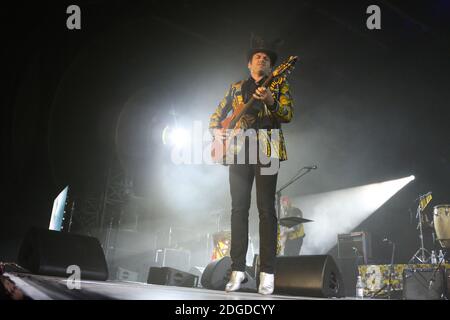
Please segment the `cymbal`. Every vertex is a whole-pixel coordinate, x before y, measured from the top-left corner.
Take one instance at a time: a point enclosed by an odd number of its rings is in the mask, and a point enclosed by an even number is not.
[[[282,218],[279,220],[279,224],[286,227],[292,227],[301,223],[304,223],[313,222],[313,220],[297,217],[284,217],[286,218]]]

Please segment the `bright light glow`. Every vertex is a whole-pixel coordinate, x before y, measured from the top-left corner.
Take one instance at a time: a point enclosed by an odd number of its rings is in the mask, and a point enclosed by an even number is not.
[[[414,179],[414,175],[400,179],[394,180],[362,186],[313,195],[304,196],[292,199],[293,205],[299,207],[302,211],[305,218],[314,220],[314,222],[304,224],[306,236],[303,243],[302,254],[322,254],[328,252],[336,243],[338,234],[345,233],[349,233],[378,209],[407,184]]]
[[[171,144],[176,146],[179,147],[186,146],[189,141],[189,135],[187,131],[182,128],[176,128],[171,132],[170,137]]]
[[[180,127],[172,128],[168,126],[166,126],[163,131],[162,134],[162,138],[163,144],[177,147],[178,148],[187,147],[190,142],[190,135],[188,131]]]

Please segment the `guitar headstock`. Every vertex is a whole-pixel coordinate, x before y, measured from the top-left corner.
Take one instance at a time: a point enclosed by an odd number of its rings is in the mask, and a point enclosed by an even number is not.
[[[298,56],[290,56],[288,60],[287,60],[281,64],[273,71],[272,75],[274,78],[279,76],[287,72],[290,73],[294,68],[294,66],[298,59]]]

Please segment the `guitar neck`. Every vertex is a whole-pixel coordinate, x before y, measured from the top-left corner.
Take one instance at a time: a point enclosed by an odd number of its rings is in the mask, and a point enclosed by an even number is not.
[[[246,103],[242,109],[230,123],[230,128],[234,128],[238,122],[241,118],[253,104],[254,103],[256,99],[252,96],[248,102]],[[269,77],[266,79],[262,85],[262,87],[267,87],[272,80],[273,78],[273,74],[271,73]]]

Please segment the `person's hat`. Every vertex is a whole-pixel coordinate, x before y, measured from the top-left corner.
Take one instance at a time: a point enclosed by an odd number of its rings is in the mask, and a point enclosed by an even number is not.
[[[252,33],[250,43],[250,48],[247,53],[247,61],[250,61],[254,54],[260,52],[266,53],[269,57],[271,61],[271,67],[275,64],[278,56],[276,52],[278,48],[282,43],[282,39],[277,39],[273,41],[269,42],[265,40],[258,36],[253,35]]]

